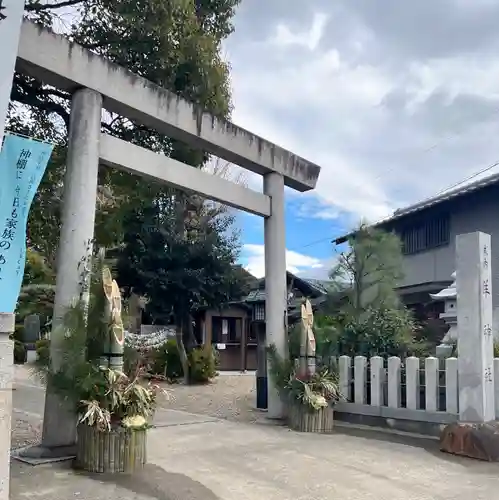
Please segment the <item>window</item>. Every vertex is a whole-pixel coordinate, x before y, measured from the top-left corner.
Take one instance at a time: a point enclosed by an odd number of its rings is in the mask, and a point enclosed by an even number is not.
[[[253,320],[256,321],[265,321],[265,305],[266,304],[263,303],[259,304],[254,304],[252,314],[253,312]]]
[[[249,324],[248,334],[248,338],[247,342],[250,343],[257,343],[257,329],[262,326],[261,325],[260,323],[253,322]]]
[[[212,317],[212,343],[233,343],[241,341],[240,334],[240,326],[238,323],[242,322],[240,318],[232,318]]]
[[[450,238],[450,220],[448,215],[434,218],[414,224],[403,230],[401,236],[403,248],[403,253],[406,255],[414,254],[449,244]]]

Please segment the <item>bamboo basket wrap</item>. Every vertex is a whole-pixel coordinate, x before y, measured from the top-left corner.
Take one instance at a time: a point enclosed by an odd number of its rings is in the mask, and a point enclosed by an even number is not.
[[[77,426],[77,443],[76,466],[86,471],[96,473],[131,473],[145,465],[146,459],[147,429],[134,430],[122,428],[114,429],[110,431],[101,431],[94,427],[83,424]]]
[[[330,406],[316,411],[309,411],[304,405],[292,403],[288,405],[288,424],[291,429],[301,432],[326,433],[333,433],[334,421],[333,409]]]

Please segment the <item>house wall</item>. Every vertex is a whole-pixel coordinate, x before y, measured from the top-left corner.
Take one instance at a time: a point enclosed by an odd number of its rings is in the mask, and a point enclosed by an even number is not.
[[[250,353],[253,349],[247,345],[247,331],[249,323],[249,316],[246,309],[235,306],[231,306],[221,310],[217,309],[206,310],[201,319],[201,328],[204,345],[213,345],[213,318],[237,318],[242,320],[236,324],[236,328],[239,329],[239,341],[234,343],[227,342],[222,342],[226,347],[219,350],[220,366],[220,370],[235,370],[244,369],[245,365],[248,367],[247,359],[253,360],[252,352]],[[253,369],[252,365],[246,369]]]
[[[204,335],[203,342],[207,344],[211,344],[213,335],[212,334],[212,317],[229,318],[239,318],[247,320],[248,316],[248,312],[244,309],[233,306],[231,307],[227,307],[221,310],[217,309],[211,309],[206,311],[204,317],[204,323],[203,327]]]
[[[403,267],[404,277],[399,286],[408,286],[437,281],[446,281],[451,280],[451,274],[455,271],[454,266],[455,254],[453,237],[455,238],[451,231],[451,243],[447,246],[412,255],[404,256]],[[452,217],[451,219],[451,227],[452,225]]]
[[[399,231],[416,217],[435,217],[441,209],[450,213],[450,241],[449,245],[412,255],[404,256],[404,278],[400,286],[408,286],[437,281],[446,281],[451,279],[451,275],[455,270],[455,240],[457,235],[478,231],[482,231],[491,235],[491,248],[493,305],[495,310],[495,316],[499,320],[499,267],[499,186],[491,186],[477,192],[447,203],[439,204],[435,209],[430,208],[412,217],[408,217],[395,224],[390,228]]]

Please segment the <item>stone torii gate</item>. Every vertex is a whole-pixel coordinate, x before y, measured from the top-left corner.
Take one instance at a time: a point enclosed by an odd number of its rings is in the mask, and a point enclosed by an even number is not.
[[[90,255],[94,229],[97,180],[99,164],[108,165],[218,201],[265,218],[266,325],[267,343],[274,343],[282,355],[287,347],[285,330],[287,306],[286,288],[284,186],[303,192],[314,188],[320,172],[319,167],[225,120],[216,118],[193,104],[60,36],[24,20],[20,29],[16,70],[70,93],[72,97],[67,168],[64,184],[64,204],[58,261],[54,318],[60,318],[71,299],[79,294],[80,281],[78,263]],[[230,162],[263,176],[264,190],[260,193],[235,184],[146,149],[101,133],[102,109],[120,114],[197,148],[201,148]],[[42,441],[42,449],[61,450],[74,443],[74,419],[66,418],[53,394],[47,390]],[[269,387],[268,416],[274,418],[282,417],[282,406],[275,388]],[[57,363],[57,347],[60,341],[53,332],[50,351]]]

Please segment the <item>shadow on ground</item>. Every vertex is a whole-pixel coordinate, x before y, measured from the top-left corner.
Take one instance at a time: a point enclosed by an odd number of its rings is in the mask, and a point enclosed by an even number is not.
[[[380,432],[373,428],[372,430],[343,427],[337,426],[334,433],[347,435],[381,442],[392,443],[422,449],[428,453],[443,461],[460,465],[478,474],[488,474],[492,473],[497,474],[499,471],[499,463],[485,462],[475,459],[449,454],[441,451],[439,440],[430,438],[414,437],[407,435],[403,435]]]
[[[152,499],[159,500],[219,500],[219,497],[202,484],[183,474],[171,473],[166,471],[160,467],[153,464],[146,464],[143,470],[132,475],[123,475],[89,474],[81,472],[76,473],[85,476],[102,483],[111,483],[139,495],[143,495]]]
[[[439,443],[436,439],[420,437],[415,437],[405,434],[398,434],[379,431],[377,428],[367,429],[361,429],[353,427],[352,428],[341,426],[336,426],[334,432],[336,434],[340,434],[384,442],[400,444],[417,448],[425,449],[426,451],[433,452],[439,451]]]
[[[202,484],[183,474],[171,473],[153,464],[147,464],[143,470],[133,475],[121,475],[91,474],[72,470],[69,462],[50,465],[30,466],[13,460],[11,468],[11,489],[10,500],[18,500],[32,498],[40,500],[67,500],[71,498],[76,498],[98,500],[109,500],[118,498],[122,500],[221,500],[218,496]]]

